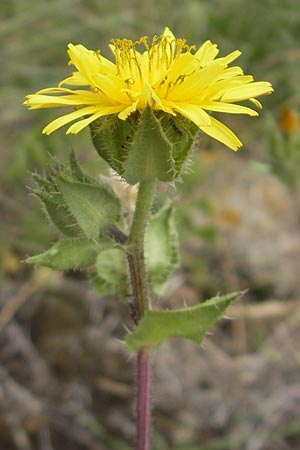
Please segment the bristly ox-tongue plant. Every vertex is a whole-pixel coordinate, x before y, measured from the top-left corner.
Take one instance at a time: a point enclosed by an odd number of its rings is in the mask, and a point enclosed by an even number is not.
[[[100,51],[89,50],[82,45],[68,44],[69,63],[76,69],[56,87],[46,88],[26,97],[25,105],[31,109],[72,106],[73,110],[55,119],[44,128],[43,133],[49,134],[67,124],[66,134],[77,133],[89,126],[92,141],[98,153],[126,185],[137,185],[138,190],[134,212],[129,223],[124,217],[124,209],[121,200],[107,180],[91,178],[82,171],[73,152],[67,164],[55,163],[55,169],[45,178],[35,175],[37,186],[35,191],[43,203],[47,215],[61,233],[61,239],[49,250],[39,255],[28,258],[28,263],[65,271],[90,267],[91,283],[102,294],[117,292],[122,298],[128,298],[134,328],[125,339],[128,350],[137,353],[137,427],[136,450],[150,450],[151,351],[166,338],[179,337],[190,339],[200,344],[208,329],[223,316],[225,310],[241,293],[233,293],[216,297],[191,307],[169,310],[154,310],[151,306],[151,296],[162,294],[168,281],[178,264],[178,240],[174,218],[174,207],[170,202],[154,213],[151,208],[157,183],[174,183],[184,170],[197,133],[203,132],[235,151],[243,145],[233,131],[213,116],[213,112],[257,116],[257,111],[238,102],[249,100],[254,107],[261,108],[261,103],[255,98],[273,92],[270,82],[255,81],[238,66],[230,65],[241,55],[238,50],[219,58],[217,45],[207,40],[198,50],[183,39],[177,39],[167,27],[162,35],[153,37],[151,41],[145,36],[134,42],[126,39],[112,39],[110,46],[113,62],[102,56]]]

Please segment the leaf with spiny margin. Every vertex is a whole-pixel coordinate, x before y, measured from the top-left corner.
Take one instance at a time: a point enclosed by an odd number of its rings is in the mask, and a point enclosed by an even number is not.
[[[74,181],[78,181],[87,184],[91,184],[96,185],[98,184],[97,180],[85,174],[81,169],[81,168],[78,163],[74,150],[72,149],[69,156],[69,165],[71,172],[71,177]]]
[[[145,237],[145,250],[146,266],[148,270],[150,286],[153,291],[159,295],[163,293],[167,281],[172,274],[179,263],[178,240],[178,236],[176,230],[174,216],[174,209],[173,205],[168,205],[160,210],[152,217],[147,227]]]
[[[78,237],[83,234],[74,218],[71,214],[66,205],[61,194],[58,192],[54,192],[53,194],[40,190],[36,190],[35,193],[42,201],[44,206],[45,212],[49,219],[57,228],[61,233],[67,237]]]
[[[128,292],[127,271],[127,262],[124,250],[116,246],[115,248],[107,249],[100,252],[97,257],[96,264],[96,273],[93,274],[91,279],[94,288],[100,295],[107,295],[117,293],[126,298]]]
[[[108,241],[98,242],[85,239],[70,239],[66,240],[62,240],[53,245],[51,248],[43,253],[27,258],[26,261],[29,264],[46,266],[56,270],[64,271],[82,269],[90,266],[95,263],[98,253],[103,247],[108,245]]]
[[[147,106],[141,115],[135,135],[131,145],[128,157],[124,164],[124,176],[127,182],[133,185],[143,180],[151,178],[156,178],[162,181],[173,181],[175,172],[175,165],[171,151],[171,145],[162,128],[159,121],[155,116],[151,108]]]
[[[33,173],[32,176],[33,178],[41,189],[45,192],[50,193],[54,191],[52,190],[56,188],[53,187],[53,184],[45,178],[41,177],[39,174],[35,173]]]
[[[195,306],[169,311],[147,311],[139,323],[136,330],[128,335],[126,339],[126,344],[129,349],[134,351],[138,351],[143,348],[151,349],[167,338],[186,338],[200,344],[208,330],[224,315],[226,309],[237,299],[244,293],[237,292],[213,298]]]
[[[105,184],[93,185],[70,181],[59,176],[57,183],[67,205],[70,211],[85,234],[90,239],[98,238],[100,233],[108,223],[115,221],[119,217],[121,210],[120,201],[111,188]]]

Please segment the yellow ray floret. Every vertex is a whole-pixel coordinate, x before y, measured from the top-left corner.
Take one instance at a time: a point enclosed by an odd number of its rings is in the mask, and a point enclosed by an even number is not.
[[[68,44],[69,64],[77,68],[71,75],[59,83],[58,87],[45,89],[28,96],[24,104],[31,109],[65,106],[74,106],[75,110],[56,119],[44,128],[43,133],[49,134],[61,127],[75,121],[67,130],[67,134],[77,133],[102,116],[116,115],[122,120],[126,120],[134,111],[142,112],[147,106],[174,116],[179,114],[194,122],[203,132],[234,150],[238,149],[242,144],[235,134],[225,125],[207,113],[216,112],[255,116],[259,114],[255,110],[235,103],[240,101],[249,100],[257,106],[262,107],[256,97],[269,94],[274,91],[271,84],[265,81],[255,82],[252,76],[244,74],[239,66],[227,66],[240,55],[240,51],[235,51],[224,57],[217,57],[219,51],[216,44],[207,41],[197,50],[187,45],[185,39],[176,39],[167,27],[161,36],[155,36],[150,45],[147,38],[143,37],[137,42],[125,39],[114,39],[110,46],[114,56],[115,62],[110,61],[101,55],[99,51],[88,50],[82,45]]]

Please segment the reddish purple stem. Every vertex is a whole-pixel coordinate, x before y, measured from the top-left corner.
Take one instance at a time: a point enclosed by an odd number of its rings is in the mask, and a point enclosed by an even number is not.
[[[138,352],[137,361],[137,431],[136,450],[150,450],[150,438],[151,416],[151,359],[150,352],[143,350]]]

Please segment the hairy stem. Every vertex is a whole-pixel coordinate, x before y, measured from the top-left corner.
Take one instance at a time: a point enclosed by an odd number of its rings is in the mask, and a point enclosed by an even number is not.
[[[155,179],[150,179],[140,183],[139,190],[137,198],[135,211],[127,244],[127,257],[129,266],[130,280],[135,313],[134,321],[137,322],[141,319],[145,312],[150,306],[150,302],[147,273],[145,268],[144,245],[144,241],[145,231],[151,206],[152,204],[155,187]]]
[[[146,227],[155,189],[155,179],[149,179],[140,183],[136,206],[131,228],[127,243],[127,256],[129,269],[132,299],[132,316],[136,325],[150,307],[150,300],[147,273],[145,265],[144,248],[144,240]],[[151,407],[150,405],[151,385],[151,363],[150,354],[145,349],[141,349],[137,356],[137,376],[136,380],[137,386],[137,425],[136,450],[150,450],[150,445]]]

